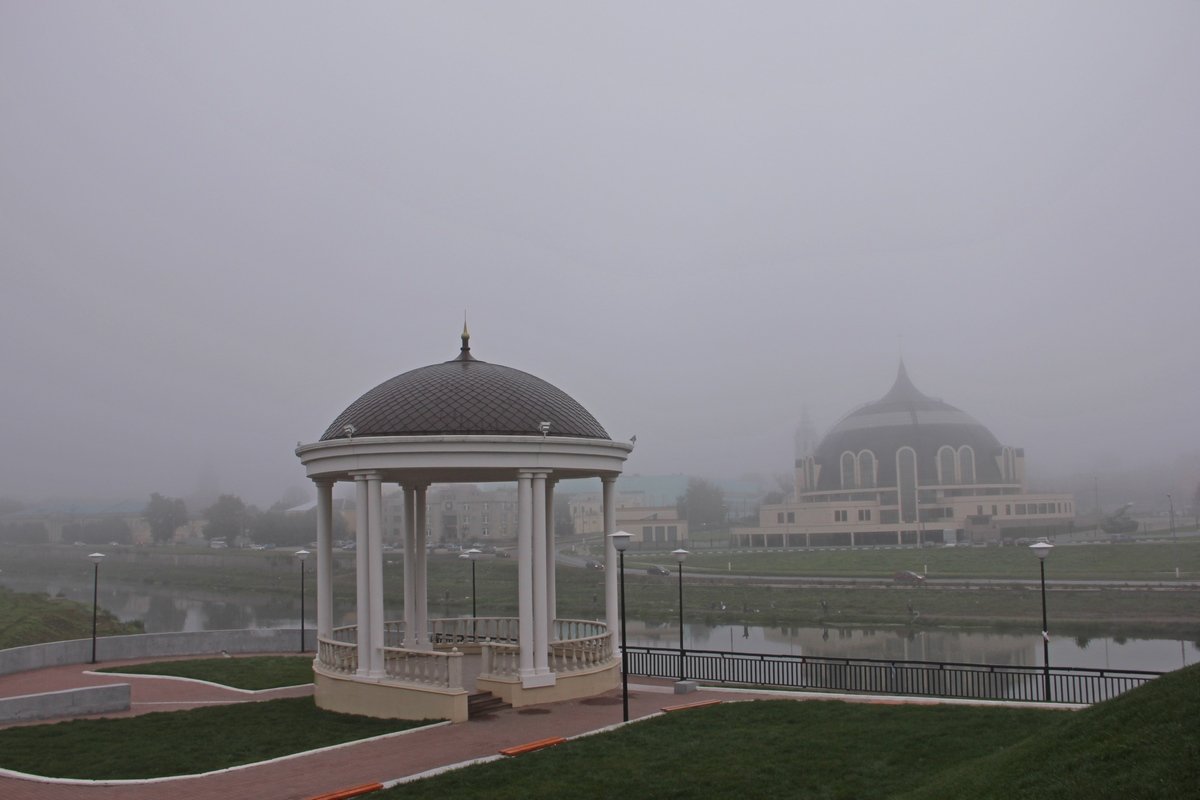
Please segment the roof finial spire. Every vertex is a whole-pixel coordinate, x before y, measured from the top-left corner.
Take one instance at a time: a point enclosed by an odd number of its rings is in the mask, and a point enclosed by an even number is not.
[[[454,360],[459,361],[472,361],[476,359],[470,354],[470,347],[469,343],[470,335],[467,324],[466,313],[464,310],[464,323],[461,335],[461,342],[460,355]]]

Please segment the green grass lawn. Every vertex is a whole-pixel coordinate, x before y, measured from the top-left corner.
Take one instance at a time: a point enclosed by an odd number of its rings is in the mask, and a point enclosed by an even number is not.
[[[379,798],[478,798],[512,799],[561,797],[584,798],[887,798],[909,788],[914,775],[942,770],[968,759],[983,756],[999,745],[1055,727],[1062,713],[1042,710],[860,705],[824,701],[800,702],[782,700],[724,705],[669,715],[504,762],[472,767],[379,794]]]
[[[968,547],[874,550],[868,549],[846,550],[823,549],[777,552],[694,553],[688,557],[684,571],[692,570],[785,576],[839,577],[888,577],[900,570],[923,571],[927,565],[930,578],[977,578],[1037,580],[1039,576],[1037,561],[1025,546],[980,548]],[[1135,543],[1064,545],[1056,547],[1046,563],[1047,579],[1078,580],[1174,580],[1174,568],[1180,566],[1182,580],[1200,580],[1200,539],[1185,539],[1177,543]],[[627,564],[656,563],[650,557],[626,557]]]
[[[0,767],[51,777],[94,779],[129,779],[200,773],[426,725],[432,721],[383,720],[331,712],[316,708],[311,697],[244,703],[117,719],[79,720],[0,730]]]
[[[44,594],[15,592],[0,586],[0,649],[57,641],[91,637],[92,608],[69,600],[50,597]],[[106,610],[100,608],[97,621],[97,631],[101,636],[144,632],[140,623],[122,623]]]
[[[312,656],[298,656],[258,656],[227,658],[201,659],[157,662],[100,669],[100,672],[175,676],[207,681],[239,689],[258,690],[313,683]]]
[[[430,798],[734,798],[904,798],[912,800],[1044,798],[1082,800],[1197,797],[1200,777],[1200,666],[1165,676],[1116,700],[1079,712],[958,706],[898,706],[782,701],[730,704],[676,713],[509,760],[467,768],[374,795],[382,800]]]

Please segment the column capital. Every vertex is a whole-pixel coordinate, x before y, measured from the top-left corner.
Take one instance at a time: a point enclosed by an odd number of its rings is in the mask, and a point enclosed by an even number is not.
[[[362,471],[355,471],[347,473],[356,481],[374,479],[377,480],[382,480],[382,473],[376,470],[364,470]]]
[[[617,480],[619,476],[601,476],[601,480],[603,484],[614,484]]]
[[[330,487],[337,483],[336,478],[326,477],[316,477],[311,479],[313,483],[319,487]]]

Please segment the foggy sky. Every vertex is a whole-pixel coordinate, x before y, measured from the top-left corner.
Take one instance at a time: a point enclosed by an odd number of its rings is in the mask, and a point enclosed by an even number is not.
[[[627,473],[787,473],[802,403],[820,431],[890,387],[901,351],[916,386],[974,415],[1044,475],[1165,460],[1196,451],[1200,272],[1200,5],[1194,2],[822,3],[814,2],[186,3],[0,1],[0,373],[4,381],[0,496],[187,494],[207,468],[225,489],[264,504],[304,478],[293,447],[314,439],[356,397],[396,373],[455,357],[465,308],[476,357],[538,374],[582,402],[617,440],[639,435]]]

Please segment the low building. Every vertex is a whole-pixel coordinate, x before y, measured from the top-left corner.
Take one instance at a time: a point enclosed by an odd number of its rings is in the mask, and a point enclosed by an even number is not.
[[[632,542],[645,546],[662,545],[670,549],[683,546],[688,540],[688,521],[680,518],[677,508],[673,506],[630,506],[616,509],[617,527],[633,535]]]

